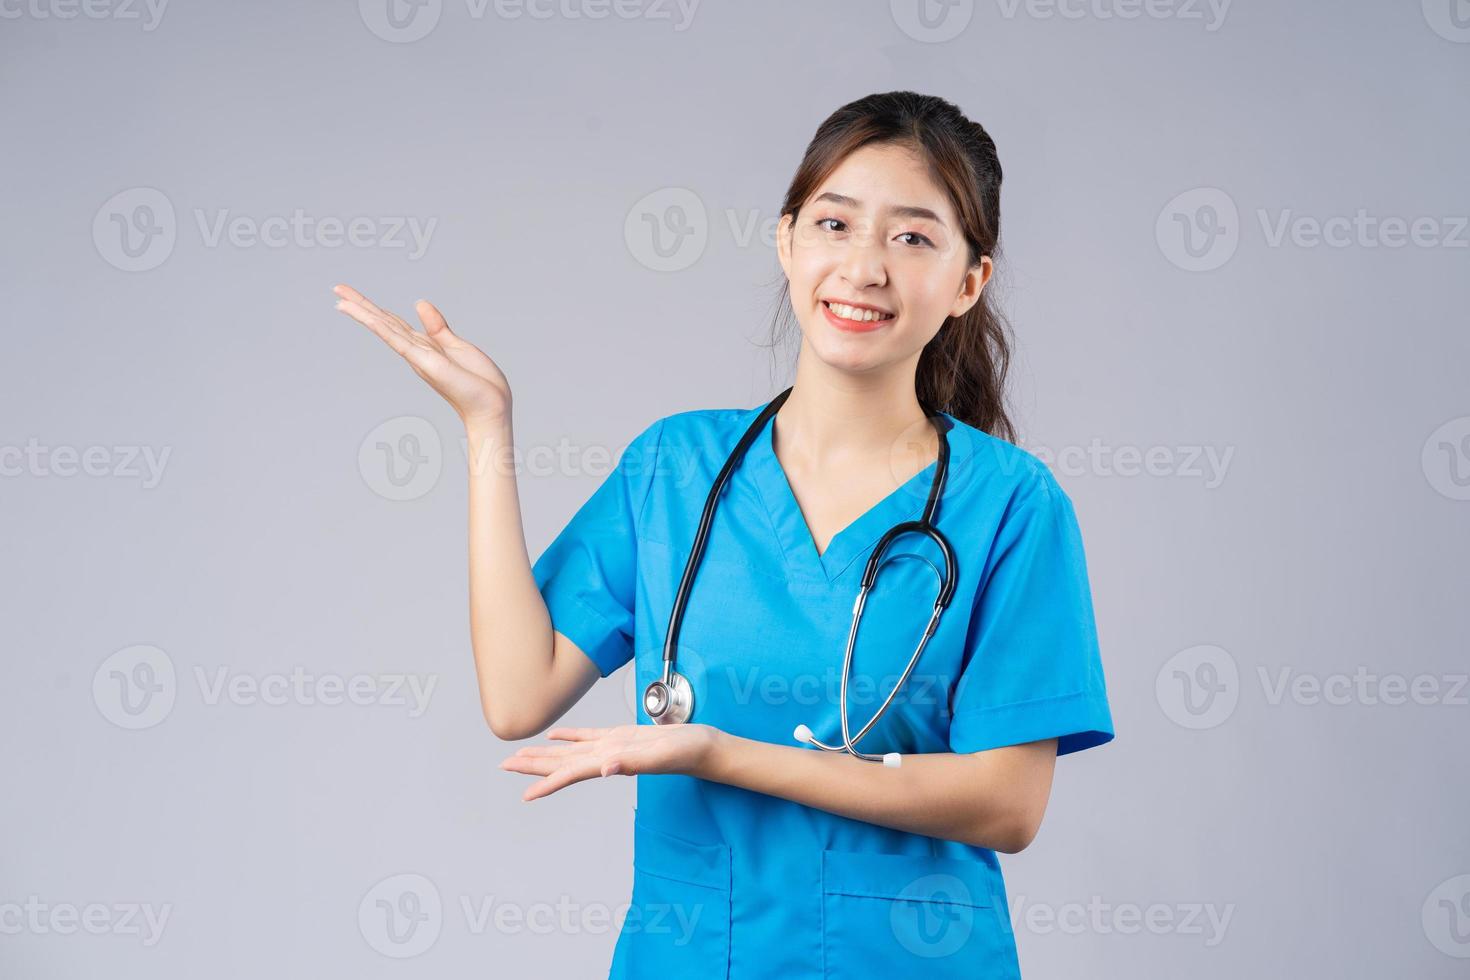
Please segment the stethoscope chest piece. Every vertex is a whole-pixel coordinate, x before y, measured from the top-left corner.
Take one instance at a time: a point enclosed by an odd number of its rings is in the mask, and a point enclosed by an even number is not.
[[[648,685],[643,696],[644,710],[653,722],[660,725],[683,724],[692,716],[693,704],[693,690],[687,679],[681,674],[673,671],[667,680],[655,680]]]

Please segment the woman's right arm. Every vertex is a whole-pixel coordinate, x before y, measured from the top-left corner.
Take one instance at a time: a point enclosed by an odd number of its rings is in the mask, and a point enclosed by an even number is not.
[[[337,285],[337,308],[373,331],[452,405],[466,427],[469,451],[469,581],[471,637],[483,715],[495,735],[508,740],[532,737],[556,722],[601,676],[595,664],[562,634],[553,629],[546,603],[536,584],[526,546],[514,471],[510,389],[502,372],[486,354],[453,333],[437,308],[423,300],[415,308],[426,329],[419,331],[348,286]]]
[[[482,708],[492,730],[502,739],[515,740],[535,736],[557,721],[590,689],[600,676],[597,666],[564,635],[553,631],[547,607],[534,579],[525,541],[514,470],[508,461],[512,459],[512,428],[508,412],[502,422],[467,423],[470,468],[469,497],[469,573],[471,633]]]

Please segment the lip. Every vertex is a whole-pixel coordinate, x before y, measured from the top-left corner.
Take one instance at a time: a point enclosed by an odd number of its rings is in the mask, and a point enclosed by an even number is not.
[[[896,317],[885,320],[878,320],[861,322],[850,320],[837,316],[830,308],[827,301],[821,301],[820,305],[825,316],[832,325],[838,329],[849,332],[858,333],[868,332],[893,323]],[[877,308],[866,306],[860,308],[871,309]],[[845,304],[858,306],[861,304]]]

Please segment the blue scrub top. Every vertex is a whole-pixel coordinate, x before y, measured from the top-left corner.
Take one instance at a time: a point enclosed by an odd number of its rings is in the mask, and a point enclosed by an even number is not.
[[[613,951],[611,978],[687,976],[741,980],[872,976],[1019,977],[1004,881],[994,850],[866,823],[769,795],[684,775],[637,775],[632,902]],[[858,747],[867,753],[967,753],[1055,737],[1059,756],[1105,743],[1113,736],[1081,538],[1072,503],[1043,464],[1027,452],[950,416],[950,472],[935,520],[958,556],[957,590],[904,689]],[[922,512],[935,465],[931,463],[845,527],[819,555],[773,446],[770,419],[724,487],[685,613],[676,665],[695,691],[693,720],[750,739],[796,747],[792,732],[802,722],[828,744],[841,742],[837,700],[847,631],[865,559],[887,529]],[[555,628],[582,649],[605,677],[633,660],[637,694],[662,672],[662,646],[673,601],[709,489],[729,453],[763,407],[682,412],[657,420],[632,441],[612,472],[532,566]],[[848,705],[854,735],[888,694],[911,654],[931,611],[941,559],[928,538],[907,534],[892,546],[865,609],[855,648]]]

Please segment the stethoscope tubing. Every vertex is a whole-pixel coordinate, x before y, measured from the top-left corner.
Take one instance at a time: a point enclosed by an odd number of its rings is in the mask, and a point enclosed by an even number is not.
[[[743,435],[719,472],[707,497],[699,524],[674,601],[663,649],[663,683],[670,683],[676,657],[677,643],[684,613],[697,569],[703,556],[719,497],[729,477],[767,421],[783,404],[793,389],[789,387],[770,402]]]
[[[829,745],[817,739],[805,725],[797,726],[795,738],[825,751],[844,751],[860,759],[897,766],[901,758],[896,752],[879,756],[862,752],[855,747],[884,714],[918,662],[956,588],[957,562],[952,546],[935,524],[939,501],[947,481],[949,458],[948,431],[952,425],[940,412],[930,410],[927,414],[940,435],[936,468],[920,519],[895,524],[877,542],[865,565],[845,646],[839,699],[842,745]],[[911,533],[925,534],[938,548],[945,566],[942,573],[927,559],[940,581],[930,618],[898,681],[874,714],[855,736],[851,734],[847,698],[854,649],[862,613],[887,549],[898,537]],[[682,620],[698,568],[706,548],[718,500],[730,476],[748,448],[793,390],[790,386],[769,402],[742,436],[723,465],[710,490],[673,603],[663,649],[661,679],[650,684],[644,696],[645,708],[657,725],[687,722],[693,711],[693,689],[676,669],[677,646]]]

